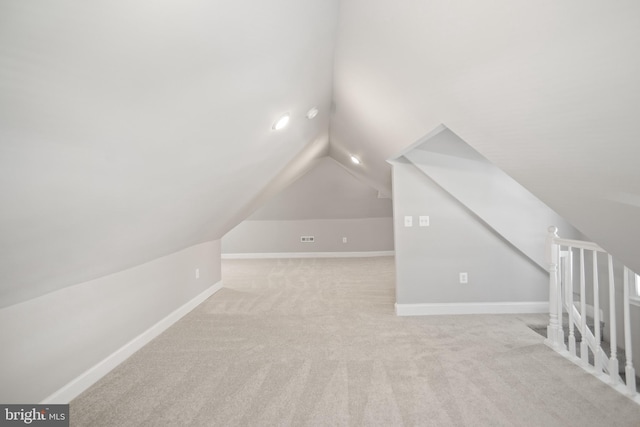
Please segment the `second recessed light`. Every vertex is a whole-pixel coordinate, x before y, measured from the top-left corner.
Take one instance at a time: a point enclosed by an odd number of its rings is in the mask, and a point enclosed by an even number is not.
[[[283,115],[273,124],[272,129],[275,130],[280,130],[287,126],[290,120],[290,115],[291,114],[287,113]]]
[[[318,115],[319,111],[317,107],[313,107],[307,112],[306,117],[311,120],[312,119],[316,117]]]

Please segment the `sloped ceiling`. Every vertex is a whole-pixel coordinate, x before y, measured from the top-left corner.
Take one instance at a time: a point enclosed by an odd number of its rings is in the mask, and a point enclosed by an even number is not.
[[[386,161],[442,123],[599,243],[640,271],[640,180],[637,114],[640,104],[640,4],[634,0],[601,2],[431,0],[427,1],[355,0],[117,1],[41,0],[0,0],[0,305],[4,306],[47,292],[132,266],[205,240],[217,239],[328,153],[364,182],[389,195],[390,175]],[[271,132],[273,120],[287,110],[293,118],[286,131]],[[313,105],[320,107],[320,116],[310,121],[303,116]],[[350,153],[361,157],[363,164],[355,167],[348,160]]]
[[[141,1],[42,1],[0,0],[0,236],[0,307],[66,286],[130,267],[203,241],[217,239],[251,212],[255,204],[305,171],[313,159],[326,156],[337,1],[330,0]],[[272,123],[286,111],[293,118],[286,131],[273,132]],[[306,120],[305,113],[315,105],[321,111],[314,120]]]
[[[638,117],[640,101],[640,3],[633,1],[595,2],[567,1],[514,1],[432,0],[426,1],[350,0],[341,2],[334,71],[334,92],[335,112],[331,122],[331,154],[347,166],[346,153],[356,151],[370,168],[367,179],[380,189],[389,191],[390,180],[385,161],[442,123],[587,235],[640,272],[640,153]]]
[[[377,191],[354,176],[335,160],[329,157],[324,157],[318,161],[316,166],[306,174],[280,193],[272,198],[263,206],[248,218],[248,220],[296,220],[329,219],[375,218],[392,217],[392,206],[391,199],[378,197]]]

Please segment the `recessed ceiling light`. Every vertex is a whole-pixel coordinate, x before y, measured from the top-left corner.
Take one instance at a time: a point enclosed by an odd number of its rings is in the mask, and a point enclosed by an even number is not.
[[[287,113],[282,116],[273,124],[272,129],[275,130],[280,130],[287,126],[289,122],[290,118],[290,115],[291,114]]]
[[[351,154],[350,158],[353,163],[358,165],[362,163],[361,162],[356,156],[352,155]]]
[[[306,116],[308,119],[312,119],[316,117],[318,115],[319,111],[317,107],[313,107],[307,112]]]

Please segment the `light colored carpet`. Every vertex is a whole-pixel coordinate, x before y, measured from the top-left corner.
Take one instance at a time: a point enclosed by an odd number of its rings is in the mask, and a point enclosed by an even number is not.
[[[640,407],[542,345],[543,338],[527,327],[527,323],[545,323],[546,315],[513,315],[446,316],[399,318],[394,315],[394,267],[392,258],[343,259],[223,260],[224,288],[72,402],[70,423],[77,426],[543,426],[640,426]]]

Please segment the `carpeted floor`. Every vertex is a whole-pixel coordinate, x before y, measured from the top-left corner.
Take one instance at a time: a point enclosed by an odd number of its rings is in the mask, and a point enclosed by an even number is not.
[[[505,315],[398,317],[394,316],[394,267],[392,258],[341,259],[223,260],[224,288],[72,402],[71,425],[80,426],[543,426],[640,426],[640,407],[546,347],[528,324],[545,324],[546,315]]]

